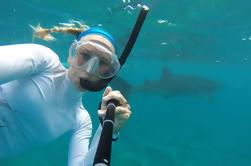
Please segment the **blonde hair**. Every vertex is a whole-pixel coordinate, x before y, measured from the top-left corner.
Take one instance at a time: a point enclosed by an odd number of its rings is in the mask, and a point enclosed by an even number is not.
[[[60,26],[54,26],[51,28],[50,29],[44,28],[41,27],[39,23],[36,27],[35,27],[31,25],[30,26],[33,30],[32,40],[33,42],[35,38],[39,38],[46,41],[53,41],[57,39],[53,36],[52,37],[52,33],[58,32],[62,32],[66,34],[70,34],[76,36],[78,36],[81,32],[86,30],[90,27],[78,21],[71,20],[69,23],[60,23],[59,22]]]

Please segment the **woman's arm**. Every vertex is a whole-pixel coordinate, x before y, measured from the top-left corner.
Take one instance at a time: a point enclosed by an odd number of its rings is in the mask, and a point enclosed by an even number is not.
[[[82,110],[78,112],[77,121],[80,125],[74,133],[71,143],[69,157],[69,166],[92,166],[95,156],[98,144],[102,129],[101,124],[99,127],[96,132],[91,144],[90,148],[88,149],[89,145],[89,141],[91,136],[92,125],[91,124],[91,120],[87,111],[83,110]],[[111,99],[115,99],[119,101],[120,102],[120,106],[116,107],[115,114],[115,118],[114,133],[118,133],[119,131],[128,119],[130,117],[131,113],[130,107],[126,100],[119,91],[114,91],[109,87],[107,87],[103,95],[102,103],[101,106],[101,110],[99,110],[99,116],[102,117],[106,114],[104,108],[107,102]]]
[[[15,44],[17,45],[12,45],[0,46],[0,85],[8,82],[11,81],[26,77],[36,73],[49,71],[59,65],[60,62],[58,56],[50,49],[44,46],[36,44]]]
[[[90,147],[89,148],[90,141],[92,134],[92,124],[91,119],[88,113],[84,108],[80,108],[77,113],[77,127],[73,133],[71,140],[69,151],[68,162],[68,166],[92,166],[96,152],[97,147],[101,132],[101,126],[98,128],[92,140]]]

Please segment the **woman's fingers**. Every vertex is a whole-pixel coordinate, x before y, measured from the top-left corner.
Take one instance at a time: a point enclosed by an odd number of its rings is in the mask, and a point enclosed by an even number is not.
[[[107,101],[104,101],[104,97],[108,95],[111,91],[112,93],[112,89],[109,85],[108,88],[107,86],[102,96],[102,100],[101,109],[106,109]]]
[[[116,109],[115,114],[118,115],[127,113],[131,114],[131,112],[129,108],[127,107],[118,106],[117,108],[116,106]]]
[[[131,108],[127,101],[124,97],[120,92],[121,91],[112,91],[111,87],[107,87],[103,95],[102,99],[101,110],[98,110],[99,117],[103,118],[104,120],[106,112],[107,102],[112,99],[119,101],[119,105],[116,107],[115,112],[115,121],[114,132],[117,133],[122,127],[129,118],[131,115]]]
[[[124,106],[128,105],[127,104],[127,101],[124,97],[120,92],[121,91],[111,91],[110,93],[103,97],[103,104],[104,102],[106,106],[106,104],[109,100],[114,99],[118,101],[119,101],[119,105]]]
[[[131,105],[127,104],[127,107],[117,106],[115,112],[115,116],[119,118],[123,117],[124,116],[125,118],[129,118],[132,112],[130,110],[130,106]],[[98,110],[98,113],[99,117],[104,118],[106,113],[106,110]]]
[[[107,87],[106,88],[103,94],[103,97],[108,95],[112,90],[113,89],[109,86]]]
[[[120,130],[124,125],[129,118],[130,118],[131,114],[131,108],[129,104],[127,104],[126,100],[123,101],[122,95],[121,94],[116,92],[114,96],[110,95],[112,96],[108,97],[109,94],[106,96],[107,98],[103,100],[103,103],[113,98],[114,99],[121,100],[125,103],[124,104],[116,107],[115,112],[115,120],[114,118],[115,123],[113,131],[115,133],[119,132]],[[107,110],[101,107],[101,110],[98,110],[98,114],[103,120],[105,117],[106,111]]]
[[[106,110],[98,110],[98,116],[102,118],[103,120],[105,118]]]

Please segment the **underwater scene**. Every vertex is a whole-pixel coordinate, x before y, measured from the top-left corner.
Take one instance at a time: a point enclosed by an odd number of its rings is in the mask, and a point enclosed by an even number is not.
[[[1,31],[0,40],[0,45],[27,43],[35,43],[45,45],[57,53],[62,63],[66,64],[70,45],[74,38],[70,36],[59,34],[55,34],[56,41],[50,42],[32,38],[32,26],[40,25],[48,28],[66,23],[70,23],[74,20],[79,21],[91,27],[100,27],[105,29],[113,35],[118,45],[118,56],[121,54],[128,40],[142,5],[148,5],[149,11],[136,43],[126,63],[116,77],[110,84],[113,89],[121,91],[127,99],[132,109],[131,118],[120,132],[118,141],[112,144],[111,166],[251,166],[251,44],[251,1],[225,0],[151,0],[30,0],[20,1],[16,0],[0,1],[0,27]],[[66,133],[62,136],[49,144],[34,147],[16,156],[0,160],[0,166],[66,166],[70,139],[70,133]],[[97,109],[103,92],[86,92],[83,97],[83,104],[91,116],[94,134],[99,124]]]

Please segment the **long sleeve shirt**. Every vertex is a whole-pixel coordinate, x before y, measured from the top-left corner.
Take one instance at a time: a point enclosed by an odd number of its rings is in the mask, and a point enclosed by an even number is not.
[[[61,63],[56,53],[46,47],[35,44],[18,44],[14,45],[0,46],[0,148],[0,158],[7,157],[11,155],[19,153],[34,145],[46,143],[54,140],[66,132],[72,131],[72,136],[70,144],[68,162],[68,166],[85,166],[92,165],[101,131],[100,127],[98,128],[89,149],[89,144],[92,133],[92,124],[91,119],[88,113],[82,105],[82,97],[83,93],[78,91],[68,77],[68,72]]]

